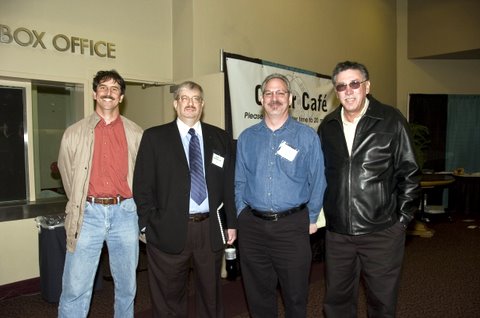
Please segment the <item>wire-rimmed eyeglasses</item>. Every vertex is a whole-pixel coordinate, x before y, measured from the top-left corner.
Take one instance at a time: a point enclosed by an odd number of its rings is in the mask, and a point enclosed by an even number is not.
[[[185,104],[187,104],[191,102],[193,102],[193,104],[200,104],[203,100],[204,99],[200,96],[195,96],[191,97],[184,95],[183,95],[179,97],[178,100]]]

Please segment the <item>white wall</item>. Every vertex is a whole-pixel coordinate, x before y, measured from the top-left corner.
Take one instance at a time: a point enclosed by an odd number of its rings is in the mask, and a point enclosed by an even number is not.
[[[46,49],[38,45],[34,49],[33,45],[22,46],[15,43],[0,43],[0,75],[23,78],[56,80],[61,82],[90,83],[92,77],[100,69],[117,69],[125,79],[133,81],[171,82],[172,74],[172,33],[171,0],[138,0],[133,2],[128,0],[108,1],[96,1],[92,0],[76,1],[52,0],[39,1],[33,0],[2,0],[0,6],[0,24],[8,26],[12,32],[21,27],[45,33],[42,39]],[[52,44],[52,38],[58,34],[63,34],[69,37],[85,38],[89,40],[110,42],[115,44],[115,59],[101,57],[55,50]],[[6,41],[5,34],[2,41]]]
[[[434,94],[480,94],[480,86],[478,83],[478,75],[480,72],[480,60],[411,60],[407,58],[407,33],[408,29],[407,20],[407,4],[408,0],[397,0],[397,19],[398,23],[397,44],[397,107],[406,115],[408,103],[408,95],[413,93]],[[470,30],[475,33],[476,32],[480,38],[479,30]]]
[[[39,276],[38,233],[34,219],[27,219],[23,220],[6,222],[0,222],[0,285],[7,284],[18,281],[34,278]]]
[[[310,0],[289,1],[259,0],[226,1],[222,0],[176,0],[173,13],[179,19],[174,21],[175,41],[188,43],[190,37],[193,42],[193,47],[187,46],[174,53],[174,65],[184,65],[181,74],[176,74],[178,68],[174,69],[175,78],[195,77],[220,71],[220,50],[266,60],[323,74],[330,75],[336,63],[348,59],[365,63],[371,72],[373,94],[381,100],[388,103],[394,103],[396,98],[396,52],[395,48],[396,22],[396,0],[363,0],[360,5],[352,6],[352,1]],[[186,69],[191,65],[191,69],[188,75]],[[185,7],[191,5],[191,10]]]
[[[124,101],[120,108],[123,115],[132,120],[142,127],[144,129],[164,123],[164,117],[163,113],[164,105],[164,92],[162,86],[154,86],[143,88],[139,85],[134,85],[128,84],[126,90]]]

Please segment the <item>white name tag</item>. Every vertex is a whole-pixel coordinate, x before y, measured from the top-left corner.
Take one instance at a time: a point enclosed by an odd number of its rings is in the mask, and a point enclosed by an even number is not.
[[[214,153],[212,159],[212,164],[213,164],[221,168],[223,168],[224,160],[224,158],[223,157],[219,155]]]
[[[292,162],[295,158],[298,152],[299,151],[295,149],[289,145],[284,141],[282,141],[276,154],[279,155],[289,161]]]

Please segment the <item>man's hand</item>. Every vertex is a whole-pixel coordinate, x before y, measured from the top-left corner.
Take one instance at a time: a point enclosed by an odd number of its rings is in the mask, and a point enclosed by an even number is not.
[[[310,224],[309,229],[309,233],[310,235],[316,233],[318,229],[317,225],[314,223],[315,224]]]
[[[227,243],[228,245],[232,245],[236,239],[237,237],[237,230],[235,229],[227,229]]]

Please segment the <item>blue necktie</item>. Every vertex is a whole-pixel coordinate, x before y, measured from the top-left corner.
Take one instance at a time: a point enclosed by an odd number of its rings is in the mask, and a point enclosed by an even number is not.
[[[203,171],[203,165],[202,158],[199,141],[194,129],[190,128],[188,133],[191,135],[189,146],[189,161],[190,165],[191,187],[191,197],[196,203],[200,205],[207,197],[206,192],[206,186],[205,179]]]

